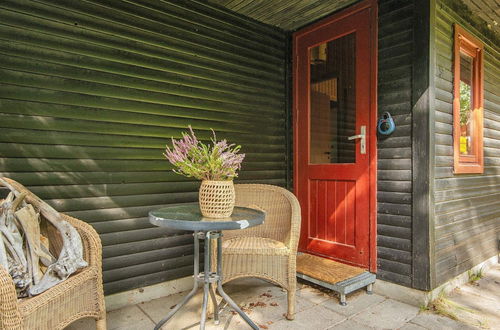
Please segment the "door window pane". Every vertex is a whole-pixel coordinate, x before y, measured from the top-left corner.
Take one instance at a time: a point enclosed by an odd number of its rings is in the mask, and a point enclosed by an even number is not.
[[[329,42],[321,44],[310,49],[310,156],[309,160],[311,164],[338,163],[356,163],[356,140],[348,140],[348,137],[356,134],[355,74],[356,51],[355,46],[355,32]]]

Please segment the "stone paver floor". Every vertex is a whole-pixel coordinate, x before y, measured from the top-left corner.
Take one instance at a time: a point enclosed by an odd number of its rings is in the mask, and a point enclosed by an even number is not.
[[[450,302],[450,308],[457,318],[469,323],[483,328],[500,329],[500,264],[498,264],[488,270],[482,278],[476,282],[468,283],[457,288],[445,298]]]
[[[353,330],[376,329],[401,329],[406,330],[429,329],[476,329],[472,325],[453,320],[449,318],[426,311],[422,311],[417,307],[402,303],[376,294],[370,295],[363,291],[359,291],[348,296],[348,306],[344,307],[338,304],[338,298],[330,292],[326,292],[299,282],[297,293],[296,316],[294,321],[288,321],[283,317],[286,310],[286,292],[273,285],[259,279],[240,279],[225,286],[227,292],[248,314],[251,319],[263,329],[312,329],[316,330],[327,329],[349,329]],[[153,329],[155,323],[159,321],[187,293],[184,292],[113,311],[107,313],[108,330],[140,330]],[[462,303],[469,303],[469,307],[482,310],[490,319],[487,325],[491,329],[500,329],[500,266],[494,268],[476,285],[466,284],[450,298]],[[201,291],[194,299],[180,310],[162,329],[199,329]],[[206,330],[251,329],[238,315],[234,315],[228,306],[222,310],[220,325],[216,326],[210,319],[207,323]],[[95,321],[88,319],[84,319],[76,322],[65,330],[95,330]]]

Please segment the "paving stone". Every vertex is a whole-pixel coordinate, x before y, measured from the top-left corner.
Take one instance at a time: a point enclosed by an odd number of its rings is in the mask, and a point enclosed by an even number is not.
[[[471,330],[476,328],[468,325],[443,316],[427,312],[422,312],[410,321],[410,323],[418,325],[427,329],[453,330],[457,329],[458,330]]]
[[[412,306],[390,299],[389,299],[369,307],[362,313],[355,315],[352,319],[357,322],[377,329],[397,329],[403,326],[417,315],[420,310],[416,307]]]
[[[269,296],[274,297],[287,296],[287,291],[278,286],[268,283],[264,284],[266,285],[261,284],[254,287],[244,287],[243,289],[235,290],[230,290],[229,286],[228,288],[224,290],[233,300],[241,302],[252,302],[260,297],[264,297]]]
[[[469,305],[472,307],[485,307],[479,304],[482,302],[489,303],[498,301],[498,297],[500,296],[500,282],[496,283],[490,279],[486,279],[472,284],[466,284],[462,286],[456,290],[451,293],[450,298],[457,296],[459,300],[461,296],[462,297],[475,297],[478,299],[471,299],[464,301],[463,305]]]
[[[258,292],[259,294],[268,290],[273,290],[273,294],[285,294],[286,292],[282,288],[267,281],[261,279],[255,278],[242,278],[231,281],[223,286],[224,291],[230,295],[235,293],[244,292],[248,293],[250,295]]]
[[[287,311],[287,296],[284,295],[268,297],[264,296],[260,297],[247,297],[235,295],[233,298],[238,305],[245,311],[251,320],[258,324],[267,325],[269,322],[274,323],[284,318],[284,315]],[[244,323],[244,320],[238,315],[234,315],[229,311],[231,307],[225,307],[221,317],[221,323],[232,326],[236,323],[234,322]],[[300,312],[309,309],[315,305],[311,302],[301,297],[296,297],[296,315]]]
[[[473,326],[431,313],[418,313],[418,308],[376,295],[368,295],[362,290],[348,296],[348,306],[343,307],[338,304],[338,299],[306,284],[300,284],[297,293],[296,318],[293,322],[286,320],[283,315],[287,308],[286,292],[271,283],[256,279],[241,279],[228,284],[225,289],[236,302],[247,310],[250,318],[263,328],[292,330],[325,329],[367,330],[372,329],[399,329],[403,330],[442,329],[472,330]],[[171,307],[180,302],[187,292],[154,300],[150,302],[127,307],[108,313],[108,330],[148,330],[169,312]],[[490,318],[489,326],[493,329],[497,329],[500,322],[491,322],[491,317],[497,317],[500,300],[491,300],[491,294],[500,289],[500,272],[500,268],[494,270],[492,277],[489,272],[481,281],[479,286],[465,286],[449,299],[467,301],[470,306],[479,308],[479,313],[486,313]],[[198,329],[201,311],[201,290],[190,303],[183,307],[174,318],[165,325],[162,329]],[[221,324],[215,325],[212,320],[207,320],[206,330],[237,330],[250,328],[239,315],[233,315],[227,306],[221,313]],[[75,322],[64,330],[95,330],[95,319],[87,318]],[[250,302],[255,305],[250,307]]]
[[[373,328],[367,326],[356,322],[352,320],[349,319],[339,324],[335,325],[327,329],[336,330],[373,330]]]
[[[117,310],[107,313],[107,330],[129,330],[146,329],[150,329],[154,327],[154,324],[148,316],[140,309],[135,305]]]
[[[452,292],[447,299],[455,304],[454,312],[460,320],[466,323],[480,327],[487,327],[500,329],[500,265],[495,265],[482,275],[484,277],[475,283],[470,283],[463,285]]]
[[[331,298],[321,304],[325,307],[331,309],[338,313],[348,316],[351,316],[362,312],[371,306],[382,302],[387,299],[382,296],[375,294],[368,295],[365,291],[360,291],[353,295],[348,296],[347,301],[347,306],[340,306],[338,298]]]
[[[498,303],[500,295],[500,283],[496,284],[496,288],[492,287],[491,288],[485,287],[474,287],[469,284],[462,286],[459,290],[455,290],[448,298],[448,299],[468,308],[479,311],[489,317],[497,318],[497,322],[500,322],[500,303]]]
[[[167,322],[163,328],[174,329],[179,329],[188,328],[198,324],[201,316],[201,306],[202,296],[200,291]],[[156,323],[157,323],[168,314],[175,305],[181,302],[188,292],[184,292],[177,294],[153,300],[139,305],[141,310],[142,310]]]
[[[276,321],[282,318],[287,309],[287,296],[281,292],[281,288],[265,282],[252,287],[244,285],[244,291],[236,290],[236,293],[229,293],[230,297],[241,307],[248,312],[249,317],[255,322],[267,323]],[[190,302],[181,308],[169,322],[163,328],[176,329],[187,329],[199,327],[199,322],[201,315],[202,290],[200,290]],[[187,292],[177,294],[153,300],[138,306],[157,323],[170,311],[172,306],[174,306],[181,301]],[[244,320],[238,315],[233,315],[229,306],[223,309],[220,316],[221,326],[217,327],[210,320],[207,324],[207,328],[224,328],[224,326],[230,326],[245,324]],[[296,298],[296,310],[300,311],[313,306],[308,300]]]
[[[220,330],[231,330],[248,329],[252,328],[237,314],[233,314],[228,307],[221,313],[220,318],[220,324],[217,326],[214,325],[211,329],[210,327],[207,329]],[[259,326],[261,325],[268,326],[274,323],[273,321],[268,321],[264,322],[256,319],[252,313],[246,313],[252,321]]]
[[[397,330],[427,330],[430,328],[426,328],[412,323],[407,323],[402,327]],[[432,328],[432,330],[441,330],[441,328]]]
[[[282,329],[286,330],[295,329],[312,329],[317,330],[328,329],[344,321],[346,317],[320,305],[317,305],[313,307],[300,312],[296,314],[295,320],[291,321],[283,319],[273,324],[269,325],[269,329],[277,330]]]
[[[478,327],[488,328],[492,325],[500,324],[500,316],[491,314],[489,308],[498,308],[500,301],[495,302],[470,294],[464,294],[458,297],[455,296],[451,298],[447,297],[442,298],[442,302],[435,302],[440,306],[439,308],[444,310],[448,313],[453,315],[459,322]]]
[[[297,290],[296,295],[297,297],[301,297],[315,304],[319,304],[329,299],[331,299],[331,295],[316,288],[308,286],[305,286],[299,290]]]

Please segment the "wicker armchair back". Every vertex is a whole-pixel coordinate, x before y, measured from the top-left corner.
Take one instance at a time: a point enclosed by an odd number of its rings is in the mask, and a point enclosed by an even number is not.
[[[295,196],[287,190],[277,186],[258,184],[236,184],[235,188],[236,196],[236,205],[253,208],[258,208],[266,211],[265,224],[243,230],[224,232],[223,251],[223,268],[224,282],[243,277],[256,277],[268,280],[284,288],[288,293],[288,308],[287,319],[293,319],[295,311],[296,271],[296,258],[300,229],[301,215],[300,206]]]

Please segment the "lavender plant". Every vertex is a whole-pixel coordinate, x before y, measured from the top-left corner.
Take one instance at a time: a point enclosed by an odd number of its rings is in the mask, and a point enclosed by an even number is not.
[[[189,128],[189,134],[185,132],[182,133],[182,138],[178,140],[172,139],[172,149],[167,145],[164,155],[170,163],[176,167],[173,171],[178,174],[188,177],[193,177],[200,180],[209,180],[224,181],[231,180],[238,176],[237,172],[241,167],[245,154],[238,154],[241,148],[241,145],[228,144],[226,140],[217,141],[216,135],[214,131],[211,140],[211,144],[206,144],[198,140],[190,125]]]

